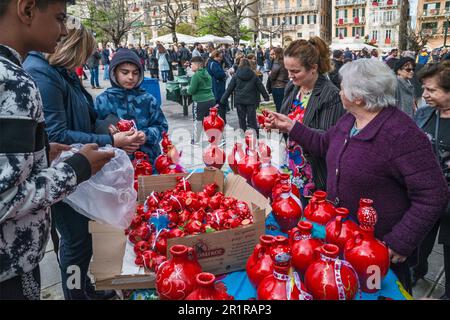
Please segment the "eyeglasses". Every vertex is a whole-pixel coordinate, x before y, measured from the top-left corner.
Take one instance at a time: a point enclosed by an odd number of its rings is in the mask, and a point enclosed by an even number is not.
[[[406,68],[402,70],[404,70],[404,71],[408,72],[412,72],[415,70],[411,68]]]

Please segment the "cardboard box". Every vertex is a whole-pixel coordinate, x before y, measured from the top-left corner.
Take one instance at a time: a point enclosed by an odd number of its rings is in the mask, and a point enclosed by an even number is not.
[[[175,244],[182,244],[193,247],[197,251],[198,260],[205,272],[210,272],[217,275],[245,269],[246,261],[251,254],[255,245],[259,242],[259,238],[265,231],[265,218],[271,211],[269,200],[248,184],[244,178],[233,174],[228,174],[226,180],[222,171],[212,168],[205,168],[205,172],[192,174],[189,179],[193,191],[201,191],[204,185],[214,182],[219,186],[219,190],[227,196],[231,196],[248,203],[254,217],[254,224],[239,227],[234,229],[224,230],[179,238],[168,239],[168,248]],[[155,284],[155,273],[149,272],[144,275],[122,275],[122,266],[127,239],[123,231],[91,221],[90,228],[93,239],[93,260],[91,264],[91,272],[94,276],[97,289],[128,289],[153,288]],[[177,174],[171,175],[143,176],[139,177],[138,203],[143,203],[148,195],[153,191],[164,191],[175,186],[177,176],[188,176],[188,174]]]

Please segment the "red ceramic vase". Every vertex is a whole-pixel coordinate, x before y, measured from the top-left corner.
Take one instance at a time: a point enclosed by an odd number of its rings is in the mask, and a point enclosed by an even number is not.
[[[246,154],[243,161],[240,163],[238,163],[238,172],[242,177],[246,179],[249,184],[251,184],[251,179],[253,174],[258,168],[259,164],[257,152],[254,150],[247,149]]]
[[[278,169],[272,165],[270,157],[263,157],[260,164],[258,169],[254,173],[252,176],[251,182],[254,188],[267,198],[271,198],[272,194],[272,190],[276,183],[278,179]]]
[[[355,234],[354,238],[347,241],[344,251],[344,259],[352,265],[358,274],[361,290],[368,293],[374,293],[381,289],[381,283],[388,272],[390,263],[388,247],[377,239],[375,237],[373,228],[366,229],[361,227]]]
[[[271,274],[273,270],[273,266],[272,261],[270,254],[270,249],[274,242],[274,237],[270,235],[260,235],[260,243],[256,245],[254,249],[252,254],[247,261],[246,266],[246,270],[250,281],[255,288],[257,288],[260,282],[267,276]]]
[[[287,233],[291,229],[296,226],[301,217],[303,212],[301,204],[298,200],[293,198],[291,194],[291,187],[286,185],[282,187],[282,193],[278,199],[272,203],[272,209],[274,217],[280,227],[281,231]]]
[[[159,266],[156,276],[156,289],[161,300],[183,300],[196,288],[195,277],[196,275],[202,272],[201,268],[197,261],[194,250],[192,248],[181,245],[175,245],[170,248],[170,252],[173,257]]]
[[[228,295],[225,285],[221,282],[215,284],[215,277],[212,273],[201,272],[196,277],[197,288],[186,297],[186,300],[234,300],[233,296]]]
[[[311,234],[312,232],[313,226],[310,222],[304,221],[300,221],[297,226],[289,231],[289,238],[292,250],[292,264],[294,268],[304,275],[306,271],[309,266],[315,259],[315,249],[321,247],[324,243],[319,239],[314,239]]]
[[[373,205],[374,204],[373,200],[364,198],[360,198],[359,208],[357,212],[357,216],[360,226],[368,228],[374,227],[377,221],[377,214],[375,209]]]
[[[210,144],[206,149],[203,154],[203,161],[206,166],[211,166],[216,168],[220,170],[223,166],[225,162],[226,158],[226,155],[222,148],[219,147],[215,144]]]
[[[155,167],[158,172],[158,173],[162,174],[172,163],[172,161],[167,157],[168,156],[164,154],[159,156],[158,156],[155,161]]]
[[[274,201],[281,195],[282,191],[282,187],[283,185],[287,185],[291,187],[291,191],[293,195],[300,199],[300,194],[299,189],[295,185],[291,183],[291,177],[289,173],[280,173],[279,171],[278,179],[275,185],[272,190],[272,200]]]
[[[336,208],[336,218],[330,221],[326,226],[326,242],[337,245],[342,253],[346,242],[354,237],[354,232],[356,232],[358,228],[357,224],[347,218],[349,213],[348,209],[344,208]]]
[[[209,141],[214,142],[218,142],[220,139],[225,126],[225,122],[224,121],[218,114],[218,107],[214,107],[210,108],[210,112],[209,116],[205,117],[203,121],[203,127]]]
[[[305,283],[307,290],[311,293],[315,300],[353,300],[358,291],[358,281],[357,274],[348,262],[339,259],[339,247],[332,244],[326,244],[321,247],[316,249],[316,260],[307,269],[305,276]]]
[[[238,174],[238,164],[244,161],[245,155],[243,148],[241,143],[235,143],[231,152],[228,157],[228,163],[230,167],[235,174]]]
[[[282,266],[274,265],[273,272],[261,281],[257,289],[257,296],[258,300],[312,300],[312,296],[306,291],[306,288],[295,271],[290,275],[290,265]]]
[[[134,126],[134,122],[131,120],[127,120],[121,119],[116,125],[117,129],[122,132],[130,131]]]
[[[305,208],[304,217],[310,221],[317,223],[321,225],[326,225],[335,215],[335,208],[331,203],[326,200],[327,193],[323,191],[315,191],[313,196],[309,203]]]
[[[275,236],[274,239],[270,252],[270,254],[273,264],[282,266],[291,265],[291,261],[292,255],[291,249],[288,238],[284,236]]]

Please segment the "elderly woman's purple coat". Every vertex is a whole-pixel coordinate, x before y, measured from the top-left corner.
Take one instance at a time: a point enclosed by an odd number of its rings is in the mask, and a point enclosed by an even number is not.
[[[405,113],[394,107],[389,107],[384,109],[364,128],[356,135],[350,138],[349,134],[355,122],[354,116],[348,113],[339,120],[336,125],[323,134],[308,128],[297,122],[290,133],[290,137],[303,146],[306,151],[314,155],[325,157],[328,171],[327,178],[328,199],[340,206],[348,208],[353,218],[355,217],[361,197],[373,199],[375,208],[378,213],[378,222],[376,226],[376,236],[387,243],[390,248],[401,255],[410,256],[442,214],[449,200],[449,191],[430,143],[425,135]]]

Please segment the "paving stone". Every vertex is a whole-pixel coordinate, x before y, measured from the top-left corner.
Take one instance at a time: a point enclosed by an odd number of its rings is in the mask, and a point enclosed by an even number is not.
[[[429,298],[432,299],[439,299],[443,294],[444,296],[445,290],[444,286],[438,284],[431,294],[430,294]]]
[[[40,263],[41,283],[41,288],[45,288],[50,287],[60,282],[61,282],[61,278],[59,266],[54,252],[52,251],[46,253],[43,259]]]
[[[422,279],[424,280],[419,280],[416,285],[413,289],[413,295],[414,299],[419,299],[426,298],[433,286],[434,281],[430,281],[426,279]]]
[[[441,272],[443,268],[443,255],[434,251],[433,250],[428,259],[428,272],[426,276],[424,277],[432,281],[436,281]]]
[[[41,299],[44,300],[64,300],[64,296],[62,288],[60,283],[54,285],[41,290]]]

